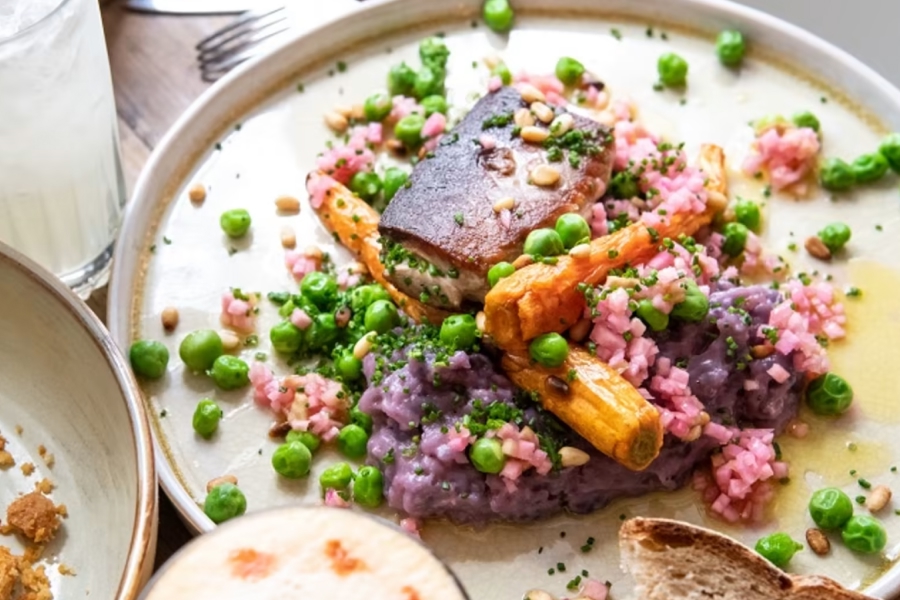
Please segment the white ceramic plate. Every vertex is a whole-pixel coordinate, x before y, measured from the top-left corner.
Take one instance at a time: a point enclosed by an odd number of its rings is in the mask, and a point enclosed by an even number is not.
[[[749,119],[810,109],[824,123],[824,155],[849,158],[874,149],[886,130],[900,128],[900,94],[859,62],[799,29],[736,5],[708,0],[606,0],[519,0],[517,26],[508,39],[471,24],[478,16],[481,0],[431,1],[387,0],[365,4],[358,14],[309,31],[219,83],[184,116],[155,153],[138,186],[121,236],[111,292],[111,329],[123,348],[138,336],[165,340],[175,356],[182,335],[196,328],[218,328],[219,297],[231,286],[263,291],[291,289],[278,233],[285,222],[297,229],[300,246],[314,242],[346,260],[305,204],[299,217],[277,217],[272,200],[282,193],[306,199],[304,179],[329,136],[320,115],[331,106],[356,102],[382,86],[389,65],[414,58],[419,38],[443,30],[452,52],[449,85],[455,102],[466,103],[471,91],[484,92],[487,72],[471,63],[498,52],[514,71],[550,72],[560,55],[576,56],[605,81],[614,95],[634,98],[643,121],[672,140],[685,141],[690,155],[705,141],[723,145],[730,160],[733,194],[761,198],[761,184],[737,175],[750,141]],[[437,523],[427,525],[423,538],[453,567],[476,600],[516,596],[533,586],[564,594],[567,576],[547,576],[548,568],[565,561],[570,574],[586,569],[595,577],[610,579],[621,595],[628,585],[618,571],[615,538],[620,515],[668,516],[711,525],[748,542],[777,527],[801,539],[808,524],[804,506],[812,491],[826,482],[859,494],[850,468],[874,482],[898,485],[888,468],[900,462],[900,448],[894,443],[900,420],[893,408],[900,343],[900,317],[893,301],[900,286],[900,242],[895,177],[832,202],[824,193],[802,203],[774,196],[767,204],[766,244],[789,257],[799,271],[812,268],[801,254],[786,249],[837,217],[849,223],[855,232],[848,260],[826,267],[839,287],[853,283],[865,291],[863,300],[849,302],[850,341],[830,349],[835,370],[847,376],[857,392],[856,410],[838,422],[826,423],[804,414],[814,433],[802,442],[786,438],[781,444],[792,466],[792,482],[780,490],[772,521],[760,528],[733,528],[709,520],[691,489],[620,502],[587,517],[564,516],[526,526],[497,526],[478,532]],[[252,510],[286,504],[319,502],[315,475],[331,462],[328,456],[317,459],[309,484],[280,481],[268,463],[275,444],[266,437],[270,416],[254,407],[247,393],[217,393],[208,379],[187,374],[175,359],[165,380],[146,388],[158,444],[163,484],[190,524],[199,531],[213,527],[200,508],[208,479],[228,472],[238,476]],[[887,571],[900,551],[900,517],[886,516],[891,541],[883,558],[859,558],[838,545],[827,559],[804,552],[791,563],[795,571],[824,573],[883,598],[900,590],[900,570]],[[657,56],[674,49],[690,62],[690,84],[684,105],[677,94],[653,92]],[[754,51],[738,74],[720,67],[711,44],[716,32],[727,26],[739,27],[751,41]],[[215,394],[227,412],[219,433],[209,443],[194,435],[189,418],[198,399]],[[235,245],[224,239],[216,223],[222,210],[246,206],[255,219],[251,236]],[[176,334],[164,335],[158,315],[169,304],[180,309],[182,321]],[[208,200],[199,208],[188,201],[185,189],[195,181],[209,186]],[[258,329],[263,334],[278,318],[265,302]],[[601,541],[590,555],[577,551],[589,535]],[[245,359],[268,349],[264,333],[261,347],[243,351]],[[345,73],[334,72],[339,59],[350,66]],[[620,41],[609,33],[613,27],[622,33]]]
[[[0,243],[0,297],[4,298],[0,347],[0,430],[17,465],[0,471],[0,509],[5,520],[6,508],[19,494],[31,492],[37,482],[47,477],[56,487],[50,496],[56,504],[65,504],[69,515],[56,537],[48,545],[44,556],[54,596],[62,599],[91,598],[133,600],[152,570],[156,538],[156,508],[157,490],[149,422],[142,407],[139,390],[128,365],[95,315],[57,279]],[[0,544],[22,553],[21,540],[14,536],[0,537]],[[61,563],[75,569],[76,576],[63,576],[57,568]],[[55,458],[47,463],[38,451],[42,444]],[[21,467],[31,462],[36,470],[26,477]]]

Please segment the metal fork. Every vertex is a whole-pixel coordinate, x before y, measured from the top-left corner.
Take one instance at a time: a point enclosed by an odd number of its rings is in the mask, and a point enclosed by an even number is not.
[[[233,23],[217,31],[196,44],[197,56],[202,79],[209,82],[215,81],[239,64],[247,60],[275,42],[277,37],[285,33],[290,27],[288,12],[284,6],[247,11]]]

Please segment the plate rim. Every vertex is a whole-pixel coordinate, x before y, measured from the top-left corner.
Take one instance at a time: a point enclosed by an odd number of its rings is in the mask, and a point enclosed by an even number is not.
[[[224,129],[225,125],[220,123],[220,131],[196,130],[195,121],[201,113],[230,95],[238,96],[237,89],[254,81],[254,76],[282,54],[303,43],[306,39],[339,27],[346,22],[395,5],[413,4],[415,0],[369,0],[361,5],[354,0],[332,0],[340,9],[312,27],[296,32],[276,46],[241,65],[205,91],[176,121],[161,140],[142,170],[125,210],[122,227],[116,245],[109,289],[109,327],[113,338],[123,347],[130,345],[137,275],[144,270],[143,240],[156,221],[141,218],[165,209],[176,198],[171,186],[157,182],[156,171],[162,167],[164,157],[172,152],[192,157],[191,164],[195,166],[198,152],[189,155],[184,149],[192,146],[180,142],[193,137],[208,138]],[[857,81],[875,87],[900,119],[900,90],[855,56],[805,29],[760,10],[739,4],[731,0],[675,0],[671,3],[682,5],[686,13],[728,22],[750,24],[769,34],[792,41],[832,65],[839,64]],[[186,525],[194,533],[204,533],[216,527],[182,486],[156,438],[155,429],[151,427],[160,483]],[[608,14],[650,15],[654,2],[629,3],[625,0],[605,0],[601,3],[573,0],[520,0],[526,7],[524,12],[539,10],[542,14],[565,13],[574,6],[580,6],[597,15]],[[900,560],[864,590],[867,594],[885,598],[900,593]],[[439,0],[447,6],[445,14],[453,10],[462,14],[468,5],[481,5],[480,0]],[[837,89],[855,101],[845,85]],[[819,82],[826,79],[821,74],[813,74],[809,77]],[[270,96],[270,92],[260,96],[254,107]],[[187,171],[175,178],[180,186]],[[876,117],[887,120],[890,115],[878,113]],[[801,60],[787,61],[787,64],[797,66]],[[154,195],[153,191],[158,185],[163,193]],[[280,71],[284,77],[291,71],[286,68]],[[238,102],[224,102],[233,106]]]
[[[92,339],[104,357],[123,395],[131,428],[136,458],[137,482],[137,505],[130,543],[124,567],[115,596],[116,600],[134,600],[150,576],[154,566],[157,537],[158,497],[158,479],[150,425],[144,406],[141,391],[128,362],[104,325],[88,306],[57,278],[21,253],[0,241],[0,264],[8,265],[25,277],[32,280],[53,297],[71,317],[75,319]]]

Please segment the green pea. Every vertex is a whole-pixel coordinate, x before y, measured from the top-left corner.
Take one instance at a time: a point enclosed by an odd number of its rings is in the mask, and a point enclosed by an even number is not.
[[[470,460],[475,468],[482,473],[493,474],[499,474],[503,469],[506,462],[506,457],[503,452],[501,442],[495,438],[480,438],[474,443],[469,452]]]
[[[359,425],[351,423],[343,427],[338,434],[337,441],[338,449],[347,457],[353,459],[358,459],[364,457],[367,451],[367,445],[369,437],[365,430]]]
[[[321,439],[313,433],[306,431],[301,431],[293,430],[287,433],[286,440],[287,443],[300,443],[306,447],[312,455],[318,450],[321,445]]]
[[[559,255],[565,253],[565,247],[559,234],[553,229],[544,228],[534,230],[529,233],[524,244],[524,253],[530,255],[535,256],[550,257]]]
[[[736,30],[723,30],[718,36],[716,42],[716,53],[721,63],[727,66],[732,67],[739,66],[744,57],[746,50],[746,45],[742,33]]]
[[[242,515],[246,512],[247,504],[246,498],[241,490],[235,485],[231,483],[225,482],[213,488],[207,495],[204,502],[204,512],[214,523],[219,524],[228,520]]]
[[[819,171],[819,177],[821,186],[827,190],[836,191],[841,191],[849,189],[856,184],[856,176],[852,167],[844,161],[838,158],[830,158],[822,162]]]
[[[397,167],[391,167],[385,170],[383,177],[383,195],[385,202],[390,202],[399,190],[405,186],[409,179],[409,174],[405,171]]]
[[[383,92],[379,92],[368,97],[364,103],[364,114],[367,121],[372,122],[380,122],[387,118],[392,111],[393,105],[391,96]]]
[[[837,222],[826,225],[823,229],[819,231],[817,235],[829,250],[834,254],[843,248],[851,238],[852,232],[850,228],[844,223],[840,222]]]
[[[500,77],[501,81],[503,85],[510,85],[512,82],[512,74],[508,66],[504,62],[500,61],[492,68],[491,75]]]
[[[421,62],[425,65],[435,69],[442,70],[446,69],[450,54],[450,51],[444,42],[439,37],[430,37],[422,40],[419,45],[419,54]]]
[[[322,272],[314,271],[305,275],[300,284],[301,294],[318,308],[322,310],[328,310],[332,308],[337,298],[338,292],[338,285],[336,279],[332,276]]]
[[[723,229],[723,233],[724,239],[722,247],[722,251],[729,256],[734,257],[739,256],[744,250],[749,233],[748,229],[744,224],[736,222],[726,223]]]
[[[288,479],[298,479],[307,476],[310,470],[312,459],[311,453],[307,446],[298,441],[284,443],[276,449],[272,456],[271,462],[274,469],[279,475]]]
[[[440,330],[440,338],[443,343],[454,350],[467,350],[473,346],[478,338],[478,329],[474,317],[468,314],[457,314],[446,318],[442,324]]]
[[[366,310],[364,318],[364,324],[367,332],[375,331],[380,334],[386,333],[398,325],[400,320],[397,308],[391,301],[385,300],[375,300]]]
[[[883,139],[879,147],[879,151],[887,160],[892,170],[900,174],[900,133],[891,133]]]
[[[654,331],[663,331],[668,327],[669,321],[669,315],[661,311],[654,306],[651,300],[647,299],[643,299],[639,301],[635,314]]]
[[[219,388],[225,390],[236,390],[249,384],[249,367],[247,363],[239,358],[232,356],[223,354],[216,359],[208,374]]]
[[[555,230],[562,240],[565,249],[570,249],[578,244],[590,242],[591,232],[590,227],[587,222],[581,215],[574,213],[568,213],[559,217],[555,225]]]
[[[422,66],[416,75],[413,92],[414,97],[420,100],[433,95],[442,95],[445,93],[444,76],[443,72],[428,66]]]
[[[376,173],[372,172],[361,171],[354,174],[351,179],[349,184],[350,190],[363,200],[369,203],[376,199],[382,188],[382,181]]]
[[[840,489],[832,487],[818,490],[811,497],[808,507],[811,517],[818,527],[827,530],[842,528],[852,516],[854,509],[850,497]]]
[[[425,112],[425,116],[428,117],[436,113],[440,113],[446,115],[448,110],[448,105],[446,99],[441,95],[431,95],[419,101]]]
[[[583,64],[574,58],[568,57],[563,57],[558,60],[555,70],[556,76],[564,85],[573,86],[581,82],[581,78],[585,72],[585,68]]]
[[[505,262],[499,262],[492,266],[487,273],[488,282],[491,288],[492,288],[503,278],[510,276],[515,273],[516,269],[511,263]]]
[[[340,490],[345,490],[350,484],[353,479],[353,474],[352,469],[349,464],[342,462],[331,466],[321,473],[319,480],[323,492],[329,489]]]
[[[851,165],[855,178],[858,183],[870,183],[879,180],[887,173],[890,168],[888,161],[880,152],[875,152],[862,155],[855,159]]]
[[[371,435],[373,428],[373,418],[368,414],[364,412],[357,407],[353,407],[350,412],[351,423],[355,424],[362,428],[368,435]]]
[[[840,415],[847,411],[852,403],[853,397],[853,391],[848,382],[838,375],[831,373],[826,373],[819,376],[809,383],[806,393],[807,405],[817,414],[827,416],[835,416]]]
[[[705,318],[709,310],[709,299],[693,280],[687,280],[684,285],[685,289],[685,299],[673,307],[670,316],[689,322],[700,322]]]
[[[273,327],[270,331],[270,340],[274,349],[278,352],[284,354],[292,354],[297,351],[303,346],[305,339],[304,331],[299,329],[289,321],[282,321]]]
[[[483,6],[483,17],[486,24],[490,29],[496,32],[501,33],[509,31],[512,27],[514,19],[514,12],[508,0],[486,0]]]
[[[349,383],[359,380],[363,373],[363,364],[361,360],[355,357],[351,351],[346,351],[339,356],[335,362],[335,367],[342,380]]]
[[[397,139],[410,149],[416,147],[422,142],[421,131],[425,123],[425,119],[422,115],[414,114],[410,114],[400,120],[396,125],[394,130],[394,134]]]
[[[758,204],[750,200],[739,198],[736,203],[734,208],[736,221],[752,231],[758,232],[761,224],[761,214]]]
[[[547,333],[537,337],[529,344],[529,353],[532,359],[542,366],[553,368],[561,366],[568,357],[569,349],[567,341],[559,333]]]
[[[380,470],[373,466],[363,466],[359,470],[355,478],[353,486],[353,499],[358,504],[370,508],[376,508],[383,502],[383,476]]]
[[[337,326],[336,319],[332,313],[320,313],[314,317],[311,324],[306,333],[306,337],[310,349],[329,353],[339,336],[340,332]]]
[[[214,330],[199,330],[190,333],[183,339],[179,347],[179,356],[188,368],[195,372],[204,372],[210,369],[217,358],[223,354],[224,350],[220,336]]]
[[[140,340],[131,345],[129,352],[129,357],[130,363],[135,374],[146,379],[159,379],[165,374],[169,358],[169,352],[165,345],[160,342],[151,340]]]
[[[638,178],[631,170],[626,170],[615,174],[610,180],[609,185],[609,192],[612,197],[618,199],[630,199],[640,195],[640,190]]]
[[[674,53],[666,53],[659,57],[657,66],[660,82],[664,85],[670,87],[678,87],[686,84],[687,76],[689,67],[687,62],[681,57]]]
[[[413,89],[415,84],[416,76],[415,71],[404,62],[399,65],[392,67],[388,75],[388,89],[391,96],[412,96]]]
[[[841,534],[845,545],[851,550],[858,553],[871,554],[877,553],[884,549],[887,543],[887,535],[884,527],[878,519],[867,515],[855,515],[850,518],[843,527]]]
[[[220,218],[220,225],[225,234],[231,238],[241,238],[247,233],[251,225],[251,218],[249,212],[244,209],[233,209],[223,212]]]
[[[378,300],[390,300],[390,295],[383,287],[377,284],[368,284],[354,288],[349,295],[351,309],[356,313],[363,311],[374,302]]]
[[[803,111],[795,114],[792,118],[792,122],[799,128],[809,128],[818,133],[820,130],[820,123],[817,117],[809,111]]]
[[[222,409],[211,399],[206,399],[202,400],[198,403],[192,418],[192,425],[194,430],[201,436],[208,439],[216,432],[220,421],[224,415]]]
[[[774,533],[759,539],[755,547],[756,552],[768,560],[777,567],[781,568],[786,566],[796,552],[803,549],[803,545],[793,540],[788,534],[782,533]]]

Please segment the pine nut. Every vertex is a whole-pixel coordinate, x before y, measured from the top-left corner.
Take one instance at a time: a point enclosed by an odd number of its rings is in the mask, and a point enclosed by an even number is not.
[[[333,111],[348,119],[352,117],[353,109],[351,106],[343,105],[339,105],[334,107]]]
[[[486,315],[484,311],[479,311],[476,315],[476,325],[479,331],[484,333],[485,329],[486,319]]]
[[[529,177],[532,183],[540,187],[551,187],[557,184],[561,176],[560,172],[554,167],[545,164],[537,167],[530,172]]]
[[[689,431],[687,436],[682,440],[686,442],[691,442],[695,441],[700,438],[702,432],[702,428],[698,425],[694,425]]]
[[[164,329],[169,332],[173,331],[176,328],[179,321],[179,311],[174,307],[169,306],[164,309],[161,314],[161,322]]]
[[[530,105],[531,112],[543,123],[549,123],[554,120],[555,115],[552,109],[542,102],[535,102]]]
[[[364,121],[365,119],[364,105],[362,103],[358,103],[351,106],[350,118],[357,121]]]
[[[719,211],[724,210],[728,204],[728,200],[725,195],[716,190],[707,190],[707,205],[712,209]]]
[[[489,55],[483,58],[483,62],[488,69],[493,70],[500,62],[499,56],[493,55]]]
[[[232,351],[238,348],[240,344],[240,338],[234,332],[227,330],[219,331],[219,335],[222,342],[223,348],[226,351]]]
[[[275,204],[279,212],[289,214],[296,214],[300,212],[300,201],[294,197],[286,195],[282,195],[275,199]]]
[[[543,590],[536,590],[531,590],[526,593],[524,600],[554,600],[552,596],[547,592]]]
[[[884,485],[876,485],[866,501],[866,506],[871,513],[880,512],[890,502],[892,495],[891,489]]]
[[[522,83],[517,86],[517,88],[523,99],[526,103],[531,104],[535,102],[545,102],[546,99],[543,93],[533,85],[526,83]]]
[[[703,411],[702,410],[699,416],[699,424],[704,426],[710,422],[711,420],[710,416],[707,412]]]
[[[523,254],[514,260],[512,264],[517,270],[530,265],[534,263],[534,258],[529,255]]]
[[[545,141],[550,136],[550,132],[548,130],[534,126],[526,126],[521,129],[520,136],[526,142],[539,144]]]
[[[829,249],[819,237],[815,236],[810,236],[805,242],[804,247],[809,254],[814,257],[821,260],[829,260],[832,255]]]
[[[569,251],[569,255],[574,258],[588,258],[591,254],[591,248],[590,244],[585,243],[583,244],[579,244],[575,246]]]
[[[344,116],[337,112],[332,111],[325,114],[324,117],[324,121],[329,128],[336,133],[343,133],[348,128],[349,124],[348,119]]]
[[[373,334],[369,333],[358,340],[353,349],[353,356],[361,361],[365,356],[369,354],[373,346]]]
[[[569,338],[576,343],[581,342],[586,339],[592,328],[593,323],[588,317],[580,320],[569,329]]]
[[[555,137],[559,137],[569,132],[574,126],[574,119],[572,115],[565,112],[554,119],[550,126],[550,132]]]
[[[521,128],[534,125],[535,121],[533,116],[530,110],[526,108],[519,108],[514,114],[514,121],[517,126]]]
[[[207,192],[204,184],[196,183],[191,185],[188,191],[188,195],[191,202],[196,203],[202,203],[206,198]]]
[[[234,485],[238,485],[238,480],[236,476],[228,474],[223,476],[217,477],[210,480],[207,484],[206,488],[208,493],[212,491],[214,488],[219,486],[225,483],[230,483]]]
[[[594,115],[594,119],[601,124],[606,126],[611,127],[616,123],[616,116],[611,110],[607,109],[602,111],[601,111]]]
[[[304,251],[304,256],[316,260],[321,260],[323,257],[323,252],[318,246],[312,245],[307,247]]]
[[[560,463],[562,467],[575,467],[584,465],[590,460],[590,456],[582,450],[572,447],[566,446],[559,449]]]
[[[350,274],[365,275],[369,274],[369,269],[364,263],[355,261],[348,266],[348,271]]]
[[[288,249],[292,249],[296,247],[296,236],[293,229],[289,226],[285,226],[281,232],[281,243],[284,248]]]
[[[830,550],[830,542],[829,540],[823,531],[817,528],[811,528],[806,531],[806,539],[809,546],[816,555],[822,556],[828,554]]]
[[[514,207],[515,203],[515,199],[511,197],[505,197],[496,201],[493,206],[493,211],[498,214],[504,210],[510,210]]]

